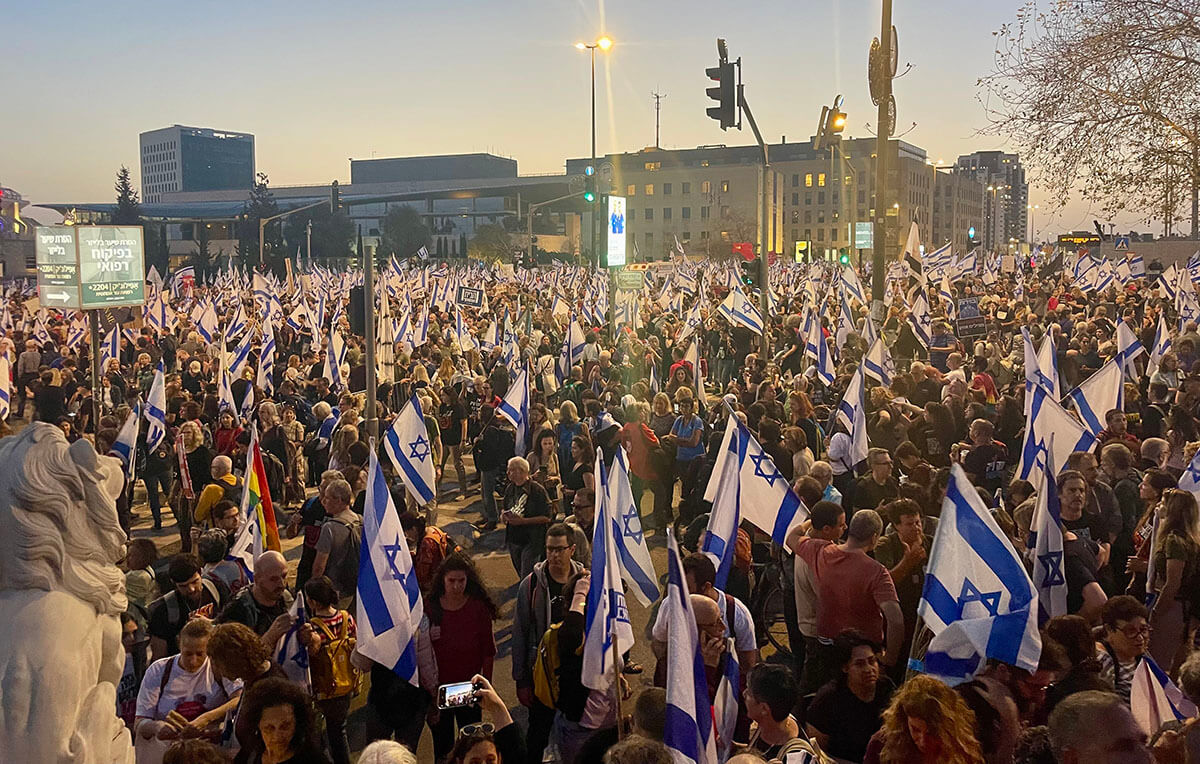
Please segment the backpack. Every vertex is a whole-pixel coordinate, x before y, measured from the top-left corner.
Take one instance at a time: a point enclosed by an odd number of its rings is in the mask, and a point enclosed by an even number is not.
[[[319,649],[310,653],[309,666],[313,694],[317,700],[327,700],[357,693],[363,675],[350,661],[356,646],[356,639],[349,634],[349,613],[342,611],[342,621],[335,635],[324,621],[315,617],[308,622],[321,634],[322,643]]]
[[[557,708],[561,664],[558,640],[561,622],[550,625],[540,641],[533,665],[534,694],[538,701],[548,708]]]
[[[326,574],[334,584],[341,596],[345,597],[354,595],[358,576],[363,528],[361,522],[347,523],[335,518],[330,518],[329,522],[334,522],[343,526],[347,530],[350,542],[345,556],[340,559],[335,568],[327,569]]]
[[[163,605],[166,609],[168,623],[173,626],[179,625],[180,629],[185,625],[179,601],[179,593],[172,588],[163,598]],[[213,601],[214,615],[220,610],[223,599],[217,583],[205,575],[201,580],[202,587],[209,595]]]

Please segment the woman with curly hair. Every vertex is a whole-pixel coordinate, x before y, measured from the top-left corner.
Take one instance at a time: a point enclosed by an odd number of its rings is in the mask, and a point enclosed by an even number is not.
[[[984,760],[975,732],[975,715],[961,696],[944,683],[928,675],[916,675],[898,689],[883,716],[883,726],[869,744],[864,764],[981,764]]]
[[[499,611],[484,585],[472,560],[461,552],[454,552],[443,561],[436,574],[426,604],[430,625],[430,637],[437,661],[439,682],[445,684],[470,681],[476,674],[491,679],[496,649],[493,626]],[[480,721],[480,708],[473,705],[439,712],[430,720],[436,759],[441,760],[454,746],[455,730]]]
[[[285,673],[271,657],[271,652],[253,630],[240,623],[232,622],[216,625],[208,642],[208,657],[214,671],[218,676],[228,680],[241,680],[243,688],[241,707],[245,705],[246,693],[259,682],[272,678],[286,679]],[[240,710],[236,716],[235,731],[239,744],[244,748],[252,742],[256,733],[247,714]]]
[[[245,699],[239,714],[239,727],[243,721],[253,732],[251,740],[244,742],[235,760],[235,764],[329,764],[329,760],[318,743],[311,698],[302,687],[285,679],[269,678],[260,682],[245,694]]]

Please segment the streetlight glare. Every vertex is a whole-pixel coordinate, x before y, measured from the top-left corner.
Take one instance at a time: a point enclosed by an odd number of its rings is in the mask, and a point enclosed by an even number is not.
[[[607,51],[613,45],[613,41],[609,38],[605,36],[600,38],[597,42],[598,47],[603,50]]]
[[[582,50],[586,49],[587,46],[582,42],[576,42],[574,46],[577,50]]]

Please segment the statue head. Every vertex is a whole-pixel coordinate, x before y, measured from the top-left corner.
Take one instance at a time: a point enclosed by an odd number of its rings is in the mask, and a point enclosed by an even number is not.
[[[121,463],[115,458],[98,455],[91,443],[82,439],[70,445],[59,428],[46,423],[34,422],[17,434],[0,441],[0,500],[0,590],[27,590],[64,591],[92,606],[98,615],[117,615],[127,607],[123,574],[116,564],[124,557],[126,536],[119,524],[115,501],[122,488],[124,477]]]

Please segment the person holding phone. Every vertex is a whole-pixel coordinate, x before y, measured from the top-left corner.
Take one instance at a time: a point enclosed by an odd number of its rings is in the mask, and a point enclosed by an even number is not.
[[[437,572],[427,602],[431,641],[436,659],[442,688],[459,683],[469,684],[476,675],[491,678],[496,651],[493,624],[499,612],[482,581],[472,559],[460,552],[455,552],[444,560]],[[467,694],[469,702],[459,705],[464,687],[456,693],[439,694],[439,708],[432,710],[427,719],[433,736],[435,759],[442,760],[450,751],[454,744],[456,730],[480,721],[481,715],[473,693]]]

